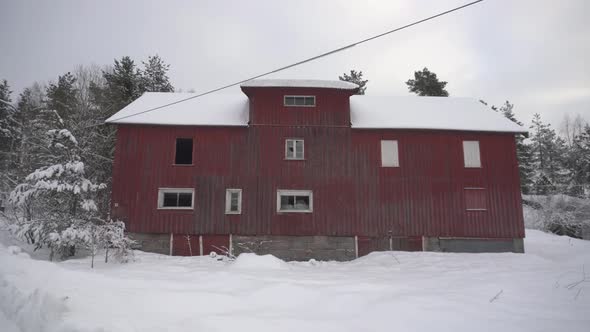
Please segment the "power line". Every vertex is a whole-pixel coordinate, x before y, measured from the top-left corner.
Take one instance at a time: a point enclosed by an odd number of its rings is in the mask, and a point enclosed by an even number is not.
[[[304,64],[348,49],[353,47],[370,41],[390,34],[413,26],[439,17],[448,14],[484,1],[485,0],[478,0],[463,5],[420,20],[414,22],[385,32],[359,41],[321,54],[295,63],[272,70],[246,79],[217,88],[183,99],[167,104],[125,116],[114,119],[111,121],[116,121],[131,117],[150,112],[187,101],[193,99],[219,91],[234,86],[262,77]]]

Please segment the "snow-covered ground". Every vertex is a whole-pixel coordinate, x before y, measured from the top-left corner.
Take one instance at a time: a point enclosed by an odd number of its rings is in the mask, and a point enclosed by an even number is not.
[[[590,242],[547,234],[529,229],[525,243],[527,254],[468,254],[389,252],[375,253],[351,262],[310,262],[286,263],[271,256],[242,255],[234,262],[218,261],[208,257],[172,257],[136,252],[136,261],[128,264],[101,263],[92,271],[87,258],[54,263],[41,260],[42,254],[31,255],[20,251],[6,231],[0,234],[0,331],[159,331],[447,331],[590,331],[590,281],[581,282],[584,265],[590,280]]]

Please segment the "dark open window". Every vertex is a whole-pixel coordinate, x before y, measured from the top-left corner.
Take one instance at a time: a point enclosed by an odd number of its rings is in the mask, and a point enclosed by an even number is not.
[[[175,164],[180,165],[188,165],[192,164],[193,141],[192,138],[177,138],[176,141]]]

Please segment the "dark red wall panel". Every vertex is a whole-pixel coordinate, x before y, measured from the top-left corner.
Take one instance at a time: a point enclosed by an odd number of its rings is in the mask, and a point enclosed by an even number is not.
[[[305,116],[309,110],[286,110],[266,104],[264,93],[255,95],[253,103],[262,105],[260,113],[252,118],[250,127],[151,126],[119,125],[113,177],[113,215],[125,221],[130,232],[174,233],[179,234],[301,235],[382,236],[391,233],[396,236],[524,237],[524,230],[514,136],[510,134],[415,130],[378,130],[352,129],[344,124],[348,121],[348,97],[335,92],[317,100],[317,105],[331,105],[321,117]],[[276,213],[276,192],[279,188],[313,190],[314,213]],[[157,194],[159,187],[195,188],[195,209],[186,211],[157,210]],[[175,137],[194,137],[194,166],[173,166]],[[380,143],[382,139],[398,139],[400,168],[381,168]],[[480,140],[482,168],[470,169],[463,166],[462,140]],[[297,161],[284,160],[284,138],[303,138],[305,142],[305,160]],[[485,187],[486,211],[467,211],[465,193],[467,187]],[[227,188],[242,188],[242,215],[225,215],[225,192]],[[279,112],[297,113],[286,118]],[[291,121],[301,125],[287,125]]]

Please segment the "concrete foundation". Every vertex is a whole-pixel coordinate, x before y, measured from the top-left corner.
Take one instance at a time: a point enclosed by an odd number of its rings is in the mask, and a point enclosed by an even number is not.
[[[140,233],[128,233],[129,237],[137,242],[134,248],[143,251],[156,253],[170,255],[170,234],[162,234]]]
[[[232,244],[234,255],[251,252],[261,255],[266,254],[271,254],[281,259],[289,261],[293,260],[300,261],[312,259],[323,260],[333,260],[342,261],[351,260],[356,258],[355,242],[355,237],[314,236],[241,236],[233,235],[232,240]]]
[[[442,252],[462,252],[473,253],[496,252],[507,252],[524,253],[523,238],[505,239],[478,238],[428,237],[395,238],[381,237],[377,238],[333,236],[272,236],[266,235],[254,236],[232,235],[231,246],[234,256],[243,253],[270,254],[287,261],[303,261],[311,259],[345,261],[355,259],[357,255],[362,256],[374,251],[387,251],[390,247],[394,250],[411,251],[418,250]],[[134,249],[169,255],[171,251],[170,234],[129,233],[130,238],[134,239],[137,243]],[[194,243],[194,256],[199,254],[199,244]],[[174,255],[180,254],[176,239]],[[212,235],[203,235],[203,238],[216,237]],[[226,235],[224,241],[228,241],[229,235]],[[193,239],[199,239],[199,235],[195,235]],[[212,250],[206,250],[206,254]],[[229,244],[225,242],[224,247]]]
[[[424,237],[423,246],[425,251],[452,252],[481,253],[505,252],[524,253],[524,246],[522,238],[504,239],[480,238],[472,238],[428,237]]]

